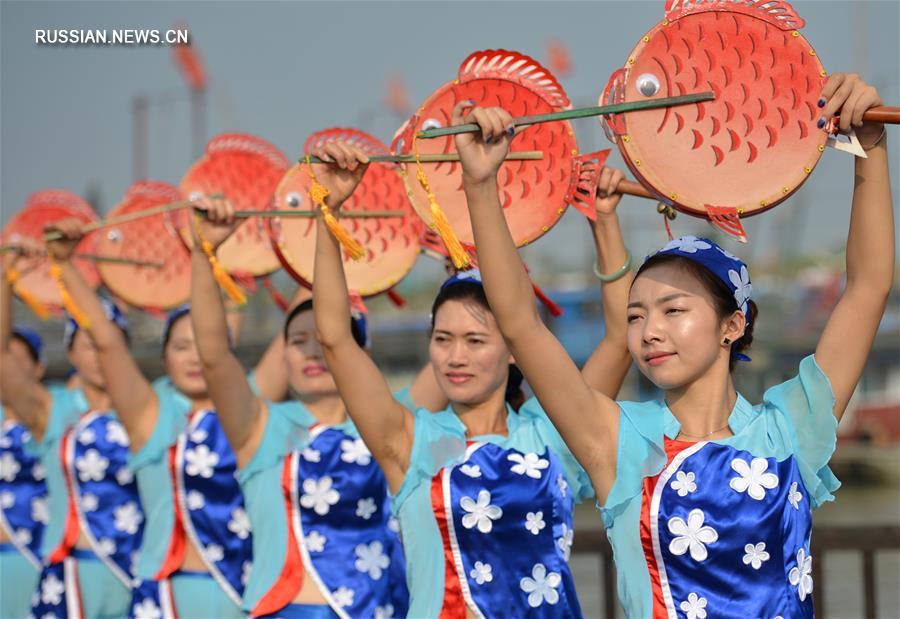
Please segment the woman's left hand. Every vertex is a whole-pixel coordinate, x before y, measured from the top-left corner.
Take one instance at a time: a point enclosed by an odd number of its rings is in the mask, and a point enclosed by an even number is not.
[[[883,105],[882,100],[876,89],[862,80],[859,75],[851,73],[834,73],[829,78],[822,91],[820,102],[822,109],[822,117],[826,122],[840,112],[839,128],[842,133],[847,133],[853,127],[860,142],[864,147],[872,144],[879,139],[884,129],[883,123],[863,121],[863,114],[872,107]]]

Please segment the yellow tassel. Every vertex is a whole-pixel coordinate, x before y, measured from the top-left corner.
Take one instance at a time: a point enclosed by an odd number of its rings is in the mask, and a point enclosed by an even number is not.
[[[234,281],[222,265],[218,261],[211,243],[202,237],[199,225],[199,216],[195,216],[195,226],[198,238],[200,239],[201,247],[209,262],[213,271],[213,275],[219,286],[233,302],[239,305],[244,305],[247,301],[246,296],[240,288]]]
[[[9,269],[6,274],[6,281],[12,286],[15,293],[31,310],[35,314],[42,320],[47,320],[49,317],[49,311],[43,303],[29,291],[22,286],[18,282],[20,275],[16,269]]]
[[[457,270],[467,269],[471,264],[469,257],[452,228],[445,214],[438,204],[436,197],[431,189],[421,162],[417,145],[417,139],[414,133],[413,142],[413,148],[417,169],[417,179],[427,195],[430,206],[430,211],[433,222],[431,226],[439,235],[447,248],[450,259]]]
[[[307,153],[306,158],[307,170],[312,183],[308,194],[313,203],[318,205],[322,213],[326,226],[330,232],[340,243],[355,262],[366,256],[366,252],[361,244],[351,237],[349,233],[343,228],[331,212],[325,201],[330,192],[326,187],[318,182],[310,164],[310,158]]]
[[[52,262],[50,266],[50,274],[56,282],[59,289],[63,304],[66,310],[72,317],[81,329],[88,331],[91,329],[91,324],[89,319],[80,307],[74,301],[68,291],[62,279],[62,269],[56,262]]]

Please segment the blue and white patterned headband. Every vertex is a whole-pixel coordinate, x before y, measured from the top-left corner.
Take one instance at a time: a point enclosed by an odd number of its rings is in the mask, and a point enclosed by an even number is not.
[[[105,316],[124,332],[128,334],[128,321],[124,314],[117,305],[105,298],[101,298],[100,301],[103,307]],[[63,342],[66,349],[70,348],[75,336],[80,328],[77,322],[71,316],[67,314]]]
[[[473,283],[483,287],[483,283],[480,271],[477,269],[473,268],[457,272],[444,281],[440,288],[440,291],[457,284],[466,283]]]
[[[361,348],[367,349],[372,348],[367,325],[367,319],[365,313],[362,312],[355,309],[351,309],[351,319],[358,331],[361,342],[358,342]]]
[[[46,364],[46,358],[43,340],[37,332],[23,325],[14,325],[11,331],[12,335],[19,338],[27,344],[40,364]]]
[[[171,311],[167,314],[161,337],[161,342],[164,348],[169,339],[171,330],[177,320],[190,313],[190,304],[184,304]]]
[[[744,262],[709,239],[692,236],[683,236],[668,243],[655,253],[647,257],[645,261],[654,256],[662,254],[679,256],[690,260],[701,265],[714,274],[732,292],[737,306],[746,318],[748,329],[750,325],[749,309],[748,304],[751,298],[752,288],[748,268]],[[738,360],[745,361],[750,361],[749,357],[740,353],[733,353]],[[732,346],[738,342],[739,338]]]

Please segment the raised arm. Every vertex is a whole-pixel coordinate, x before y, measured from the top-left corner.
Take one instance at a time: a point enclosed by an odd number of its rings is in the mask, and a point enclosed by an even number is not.
[[[860,378],[885,309],[892,284],[895,255],[894,229],[886,137],[883,124],[862,122],[862,115],[869,108],[881,104],[881,98],[875,89],[862,81],[857,75],[836,73],[830,77],[821,96],[828,102],[823,109],[823,118],[829,118],[840,110],[840,129],[846,131],[853,126],[868,158],[855,158],[855,178],[849,231],[846,249],[846,287],[825,327],[816,349],[816,360],[830,381],[836,398],[834,414],[840,420]]]
[[[267,411],[263,402],[253,393],[243,367],[230,346],[228,325],[222,297],[209,260],[202,248],[203,241],[210,243],[213,249],[218,248],[236,228],[232,205],[225,200],[217,199],[205,201],[206,217],[198,217],[193,225],[194,241],[191,258],[191,317],[196,343],[209,393],[224,431],[235,454],[239,467],[246,465],[254,455],[261,441],[264,431]]]
[[[618,407],[614,401],[591,388],[564,348],[542,322],[537,310],[535,296],[503,216],[497,189],[497,171],[507,152],[513,134],[510,115],[500,108],[475,108],[465,120],[481,125],[481,133],[456,135],[456,144],[463,166],[463,182],[487,297],[492,311],[516,361],[545,410],[575,456],[590,476],[600,501],[604,501],[614,479],[618,423]],[[453,111],[453,124],[463,123],[461,104]]]
[[[393,396],[387,382],[367,352],[358,345],[352,336],[349,298],[339,245],[327,228],[323,218],[317,220],[317,240],[314,272],[313,301],[317,335],[327,363],[346,407],[366,444],[381,467],[393,492],[399,489],[409,464],[413,432],[413,417]],[[364,174],[368,160],[364,153],[353,147],[339,143],[330,143],[313,154],[324,159],[337,161],[335,165],[315,167],[317,179],[329,189],[326,205],[335,210],[350,196]]]
[[[61,269],[62,281],[73,301],[84,313],[90,324],[90,328],[86,330],[96,347],[101,370],[106,382],[106,389],[115,410],[129,436],[131,451],[138,452],[151,436],[158,417],[158,399],[149,381],[144,377],[129,351],[127,342],[121,330],[108,318],[98,297],[71,262],[72,253],[83,235],[81,222],[74,218],[55,223],[51,228],[64,234],[64,239],[48,242],[48,252]]]
[[[627,308],[628,296],[633,276],[631,269],[631,257],[625,246],[616,210],[622,196],[617,190],[624,176],[621,170],[603,167],[598,183],[598,194],[595,202],[596,220],[589,222],[597,254],[596,271],[600,274],[605,335],[582,369],[582,374],[590,387],[614,400],[621,387],[632,361],[627,345]]]
[[[0,282],[0,400],[15,412],[18,420],[25,424],[38,441],[42,439],[48,420],[51,401],[51,396],[45,387],[18,364],[10,351],[12,324],[12,307],[13,287],[11,282],[21,261],[21,257],[12,253],[3,255],[3,273]]]

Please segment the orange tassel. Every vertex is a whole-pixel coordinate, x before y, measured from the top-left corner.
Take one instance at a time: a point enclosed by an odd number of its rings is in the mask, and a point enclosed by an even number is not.
[[[312,183],[308,193],[311,200],[318,205],[323,216],[325,224],[329,231],[339,242],[353,260],[358,261],[366,255],[366,251],[361,244],[351,237],[349,233],[343,228],[331,212],[324,199],[329,195],[329,190],[323,185],[319,183],[311,167],[308,153],[306,157],[307,170]]]
[[[246,304],[247,300],[246,296],[240,288],[230,276],[223,266],[218,262],[212,245],[202,237],[199,226],[199,216],[195,216],[195,225],[198,237],[201,242],[201,247],[209,262],[212,268],[214,277],[220,287],[232,301],[240,305]]]
[[[457,270],[462,270],[470,267],[471,263],[470,258],[452,228],[445,214],[439,205],[435,195],[431,189],[421,162],[417,145],[417,140],[414,133],[413,148],[417,169],[417,179],[428,197],[432,221],[431,228],[437,232],[446,246],[450,258]]]
[[[9,269],[6,274],[6,280],[12,286],[15,293],[20,299],[24,303],[29,307],[30,310],[42,320],[47,320],[49,317],[49,310],[41,302],[37,297],[18,283],[20,275],[16,269]]]
[[[91,324],[89,319],[82,309],[75,303],[68,291],[62,279],[62,269],[56,262],[52,262],[50,266],[50,274],[56,282],[59,289],[63,304],[66,310],[72,317],[81,329],[88,331],[91,329]]]

